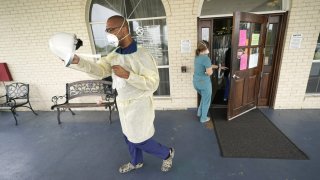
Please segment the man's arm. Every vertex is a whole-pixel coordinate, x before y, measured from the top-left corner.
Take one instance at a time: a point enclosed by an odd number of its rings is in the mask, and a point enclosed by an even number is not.
[[[88,60],[83,59],[76,55],[74,55],[73,61],[69,67],[73,69],[75,69],[95,76],[101,79],[103,78],[111,75],[111,70],[110,61],[108,57],[105,57],[100,60],[96,63],[93,62]]]
[[[159,76],[157,68],[156,70],[152,69],[153,70],[148,69],[144,69],[142,73],[141,74],[137,74],[131,71],[128,79],[126,79],[126,82],[135,87],[142,90],[152,91],[156,91],[159,85]]]
[[[155,60],[154,59],[150,53],[145,50],[145,49],[141,48],[140,51],[141,51],[139,63],[137,63],[135,69],[138,69],[138,71],[132,72],[134,71],[130,71],[127,75],[129,76],[126,80],[126,82],[135,87],[142,90],[149,91],[156,91],[159,85],[159,75]]]

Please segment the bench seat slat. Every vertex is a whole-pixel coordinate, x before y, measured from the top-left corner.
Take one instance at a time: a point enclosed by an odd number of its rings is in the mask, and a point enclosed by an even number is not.
[[[113,103],[109,102],[111,103],[103,103],[99,104],[95,103],[68,103],[60,105],[57,105],[56,108],[73,108],[88,107],[106,107],[110,105],[111,105],[115,104]]]

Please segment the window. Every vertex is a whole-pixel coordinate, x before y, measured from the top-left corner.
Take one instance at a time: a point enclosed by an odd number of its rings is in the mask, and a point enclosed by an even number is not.
[[[145,47],[152,54],[156,61],[159,72],[160,78],[159,88],[157,90],[153,95],[162,96],[166,96],[170,95],[169,70],[168,52],[167,29],[165,11],[161,0],[92,0],[90,11],[90,20],[89,18],[96,53],[102,54],[102,56],[106,55],[109,50],[106,44],[105,22],[108,18],[114,15],[120,15],[126,17],[129,23],[131,36],[136,40],[138,45]]]
[[[315,51],[314,57],[311,69],[307,86],[306,93],[320,93],[320,33],[319,35],[316,48]]]

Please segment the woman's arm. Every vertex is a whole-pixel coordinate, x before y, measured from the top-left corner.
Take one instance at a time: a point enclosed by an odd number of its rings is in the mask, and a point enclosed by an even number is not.
[[[211,66],[210,68],[206,68],[206,70],[205,74],[209,76],[211,76],[213,74],[213,70]]]
[[[212,64],[211,68],[216,69],[220,68],[218,67],[220,66]]]

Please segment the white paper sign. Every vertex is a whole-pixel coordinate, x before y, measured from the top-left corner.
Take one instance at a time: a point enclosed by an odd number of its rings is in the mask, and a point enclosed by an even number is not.
[[[189,40],[181,40],[181,53],[191,53],[191,41]]]
[[[295,49],[300,48],[300,47],[302,40],[303,37],[302,34],[293,34],[291,37],[291,39],[289,48],[291,49]]]
[[[258,63],[258,59],[259,55],[257,52],[256,54],[252,54],[250,55],[249,66],[248,68],[253,68],[257,67]]]
[[[209,28],[202,28],[202,40],[210,41],[209,40]]]

